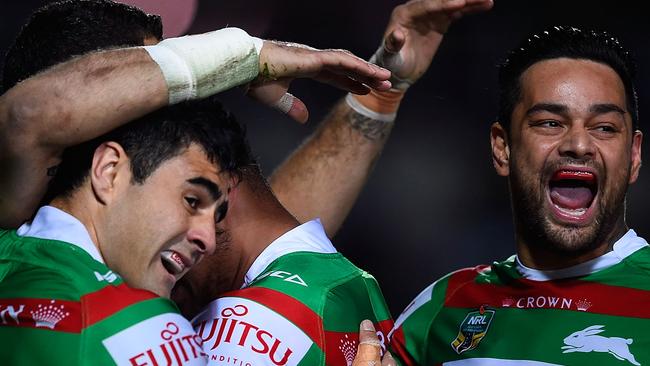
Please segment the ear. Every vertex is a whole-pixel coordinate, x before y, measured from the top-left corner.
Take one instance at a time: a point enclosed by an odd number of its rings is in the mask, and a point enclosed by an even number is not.
[[[604,332],[604,330],[602,329],[593,329],[589,330],[583,331],[583,335],[588,336],[594,335],[597,334]]]
[[[641,131],[637,130],[634,132],[632,144],[631,157],[630,175],[629,180],[629,185],[637,181],[642,163],[641,155],[643,135]]]
[[[129,183],[131,178],[130,165],[129,160],[124,150],[121,145],[115,142],[110,141],[103,143],[95,149],[90,174],[91,187],[95,196],[101,204],[106,204],[110,202],[118,191],[121,182]]]
[[[509,176],[509,159],[510,151],[507,138],[507,133],[503,127],[501,126],[499,122],[495,122],[491,127],[490,134],[493,164],[498,174],[502,176]]]

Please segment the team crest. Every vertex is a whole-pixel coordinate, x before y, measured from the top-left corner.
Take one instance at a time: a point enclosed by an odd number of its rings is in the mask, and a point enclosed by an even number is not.
[[[471,350],[476,348],[480,342],[485,336],[494,317],[495,311],[487,309],[482,305],[479,310],[470,312],[468,313],[459,327],[459,331],[457,336],[451,344],[452,348],[459,354],[466,351]]]

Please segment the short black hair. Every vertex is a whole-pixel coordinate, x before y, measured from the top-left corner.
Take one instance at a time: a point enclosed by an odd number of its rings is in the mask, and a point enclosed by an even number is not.
[[[49,4],[35,11],[24,26],[6,54],[3,72],[2,90],[5,92],[19,82],[51,66],[68,60],[73,57],[97,50],[125,46],[142,46],[145,38],[150,37],[162,39],[162,23],[159,16],[147,14],[135,7],[107,0],[67,0]]]
[[[632,53],[622,45],[618,38],[605,31],[583,30],[574,27],[562,26],[556,26],[528,37],[508,54],[506,61],[499,66],[499,122],[509,131],[513,109],[521,97],[521,76],[531,65],[544,60],[560,58],[585,59],[604,64],[610,67],[618,74],[624,85],[626,96],[627,108],[630,112],[634,129],[639,129],[638,114],[638,102],[634,80],[636,68]]]
[[[133,184],[141,184],[164,162],[180,154],[193,143],[201,147],[210,161],[219,165],[220,171],[232,174],[237,179],[241,179],[240,168],[256,164],[245,136],[245,129],[230,112],[225,111],[215,97],[186,102],[162,108],[95,139],[67,149],[63,153],[62,161],[50,185],[44,203],[56,197],[68,195],[81,185],[89,174],[95,149],[104,141],[115,141],[123,147],[130,160]]]

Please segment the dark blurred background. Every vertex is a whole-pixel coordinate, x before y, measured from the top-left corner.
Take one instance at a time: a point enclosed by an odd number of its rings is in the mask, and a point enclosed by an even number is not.
[[[443,274],[458,268],[504,259],[514,252],[513,228],[506,181],[494,174],[490,158],[488,130],[496,115],[496,66],[504,56],[525,34],[558,24],[605,29],[617,35],[634,51],[640,68],[638,78],[641,125],[650,109],[650,28],[648,14],[637,1],[495,0],[495,7],[488,13],[469,16],[452,25],[428,73],[410,89],[403,103],[392,135],[368,183],[346,222],[334,241],[339,250],[378,278],[395,317],[420,290]],[[401,1],[351,0],[307,1],[289,0],[227,1],[209,0],[130,0],[148,11],[162,14],[167,36],[208,31],[226,26],[238,26],[259,37],[304,43],[319,48],[345,48],[364,58],[369,57],[378,46],[391,11]],[[309,81],[297,81],[292,86],[292,93],[303,99],[311,111],[310,123],[302,126],[249,100],[238,90],[223,94],[223,102],[248,126],[250,139],[266,173],[270,173],[315,128],[331,107],[344,95],[341,91]],[[50,1],[24,0],[18,2],[3,0],[0,15],[0,51],[3,55],[31,11]],[[641,178],[628,194],[628,222],[641,236],[650,234],[650,219],[646,217],[650,196],[644,188],[648,183],[647,172],[642,172]]]

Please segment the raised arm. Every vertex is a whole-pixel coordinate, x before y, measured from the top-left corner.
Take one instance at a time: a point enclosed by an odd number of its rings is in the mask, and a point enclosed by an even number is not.
[[[144,48],[127,48],[90,53],[52,67],[16,85],[0,97],[0,193],[0,228],[16,227],[31,217],[43,195],[65,148],[99,136],[119,126],[167,104],[205,96],[254,80],[251,91],[257,99],[280,110],[301,121],[306,119],[307,110],[299,99],[285,96],[290,81],[297,77],[308,77],[354,92],[368,92],[366,85],[385,90],[391,86],[388,82],[389,72],[366,62],[344,51],[336,50],[318,50],[299,45],[256,40],[239,30],[227,29],[206,34],[165,40],[156,46]],[[238,33],[236,37],[219,38],[222,31]],[[230,47],[226,57],[219,51]],[[237,52],[231,51],[233,41]]]
[[[334,236],[356,200],[390,134],[398,107],[407,88],[419,79],[428,68],[442,40],[444,34],[452,22],[467,13],[487,10],[492,7],[492,0],[414,0],[397,7],[393,11],[381,45],[370,61],[392,70],[393,88],[388,92],[373,91],[362,97],[348,95],[346,100],[339,102],[314,133],[275,170],[270,179],[271,185],[278,198],[289,211],[302,222],[320,216],[328,235]]]
[[[55,66],[15,86],[0,97],[0,169],[3,173],[0,182],[0,227],[7,228],[19,225],[31,216],[43,195],[65,148],[96,137],[126,122],[167,104],[168,94],[164,79],[157,64],[153,62],[145,50],[133,48],[94,53]]]

